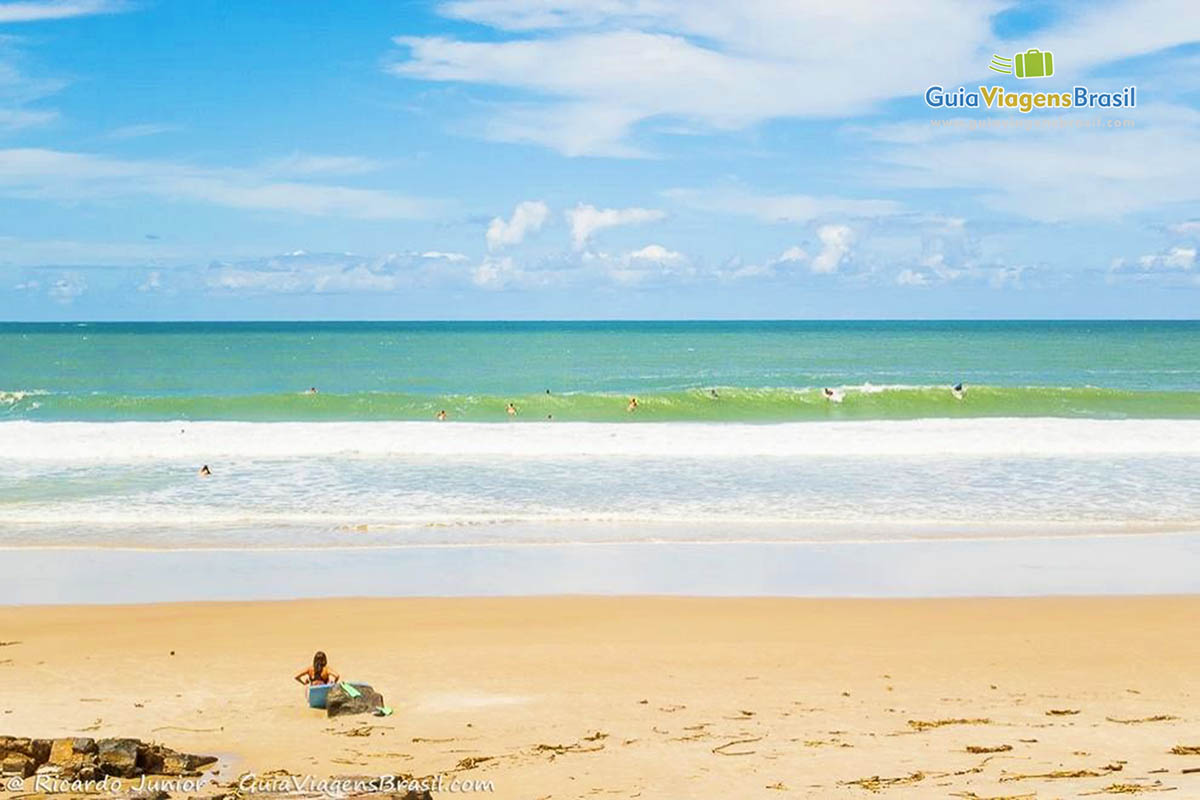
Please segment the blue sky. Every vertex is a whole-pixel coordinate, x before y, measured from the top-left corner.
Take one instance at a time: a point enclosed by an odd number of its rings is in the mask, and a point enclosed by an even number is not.
[[[1196,317],[1200,298],[1200,18],[1192,2],[1009,3],[908,0],[828,4],[759,0],[485,0],[310,3],[184,0],[0,0],[0,319],[516,318]],[[928,108],[923,94],[931,86],[1001,85],[1010,91],[1137,90],[1137,108],[1038,112]],[[1024,81],[987,71],[988,59],[1033,47],[1054,51],[1055,76]]]

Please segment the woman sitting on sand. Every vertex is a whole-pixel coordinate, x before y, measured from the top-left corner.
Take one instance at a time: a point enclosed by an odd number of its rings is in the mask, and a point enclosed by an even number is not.
[[[312,665],[294,676],[296,681],[306,685],[318,685],[332,683],[336,683],[340,680],[340,676],[328,668],[326,654],[322,651],[317,651],[314,655]]]

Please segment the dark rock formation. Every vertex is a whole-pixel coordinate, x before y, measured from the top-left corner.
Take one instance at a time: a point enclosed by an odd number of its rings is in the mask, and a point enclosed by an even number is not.
[[[374,712],[375,708],[385,705],[383,696],[366,684],[356,684],[355,688],[359,693],[359,697],[353,697],[339,684],[331,689],[328,694],[326,708],[328,717],[368,713]]]
[[[0,763],[0,772],[6,775],[14,775],[23,778],[28,777],[36,771],[37,765],[32,757],[19,752],[11,751],[4,755]]]
[[[181,753],[156,744],[151,744],[140,747],[138,765],[144,774],[175,776],[198,776],[200,768],[215,763],[218,759],[213,756],[203,756]]]
[[[203,767],[217,762],[216,757],[181,753],[160,745],[127,738],[109,738],[96,741],[89,738],[67,738],[50,740],[0,736],[0,772],[27,777],[40,769],[50,770],[65,778],[93,780],[106,775],[123,778],[132,778],[144,775],[179,776],[196,776]]]
[[[113,739],[102,739],[97,742],[98,752],[96,760],[101,771],[105,774],[117,777],[127,778],[134,777],[139,774],[138,767],[139,741],[135,739]]]

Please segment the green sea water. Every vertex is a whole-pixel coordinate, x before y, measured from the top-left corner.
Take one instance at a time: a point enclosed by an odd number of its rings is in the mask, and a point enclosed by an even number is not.
[[[948,417],[1045,416],[1111,418],[1200,418],[1200,322],[762,322],[641,322],[0,324],[0,419],[94,421],[200,419],[261,421],[422,420],[444,409],[452,420],[501,421],[513,402],[518,420],[625,421],[782,421]],[[948,387],[961,381],[968,387],[964,398],[954,398]],[[827,402],[822,388],[836,388],[842,402]],[[628,411],[630,397],[638,398],[636,412]]]

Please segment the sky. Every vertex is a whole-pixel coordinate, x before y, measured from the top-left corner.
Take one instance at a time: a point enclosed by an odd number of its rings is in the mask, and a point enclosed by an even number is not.
[[[1200,305],[1200,20],[1193,0],[1050,2],[715,0],[352,0],[294,3],[252,0],[0,0],[0,320],[887,318],[1196,318]],[[931,108],[925,100],[930,86],[973,94],[983,85],[1011,92],[1136,91],[1136,107],[1087,109]],[[1033,48],[1054,53],[1052,77],[1022,78],[989,70],[992,55],[1008,58]]]

